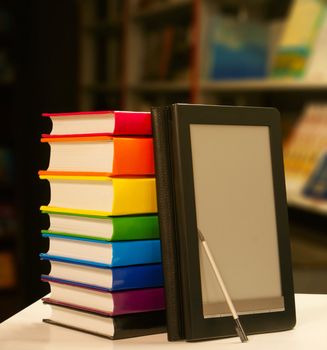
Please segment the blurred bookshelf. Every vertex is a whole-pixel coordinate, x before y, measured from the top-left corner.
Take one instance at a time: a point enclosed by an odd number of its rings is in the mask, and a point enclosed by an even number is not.
[[[238,91],[247,91],[260,92],[264,91],[268,92],[277,91],[294,91],[327,90],[327,81],[306,80],[286,79],[271,79],[251,79],[241,80],[225,81],[209,81],[201,83],[202,89],[206,91],[225,92],[229,91],[233,92]]]
[[[327,70],[322,63],[321,57],[325,52],[321,44],[326,37],[327,27],[326,3],[319,0],[289,0],[285,1],[261,0],[222,0],[218,1],[208,0],[126,0],[122,1],[104,0],[84,0],[80,5],[81,78],[80,87],[81,109],[112,109],[149,110],[151,106],[178,102],[241,105],[271,106],[280,109],[284,142],[287,143],[308,105],[319,105],[327,100]],[[309,215],[311,224],[304,225],[306,231],[314,237],[326,234],[327,208],[327,197],[323,200],[304,196],[301,187],[293,193],[288,193],[292,242],[296,241],[299,234],[303,216]],[[293,52],[287,45],[295,34],[299,47]],[[324,284],[316,286],[316,292],[327,292],[327,279]],[[305,264],[294,262],[294,268],[302,268]],[[327,242],[323,240],[323,248],[327,255]],[[319,28],[313,25],[314,20],[320,23]],[[324,261],[321,267],[327,271],[327,265]],[[233,42],[240,51],[233,51]],[[310,257],[306,263],[310,266]],[[299,26],[302,19],[304,25]]]

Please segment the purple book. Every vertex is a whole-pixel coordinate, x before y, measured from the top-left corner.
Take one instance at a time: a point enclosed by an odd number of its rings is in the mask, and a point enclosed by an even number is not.
[[[51,289],[51,297],[42,299],[47,303],[65,306],[109,316],[152,311],[159,310],[163,310],[165,307],[164,296],[164,290],[162,287],[158,288],[151,288],[112,292],[93,289],[93,288],[78,286],[64,282],[46,281],[50,283]]]

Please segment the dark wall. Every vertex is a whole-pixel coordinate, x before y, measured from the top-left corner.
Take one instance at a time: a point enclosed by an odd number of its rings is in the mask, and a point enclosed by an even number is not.
[[[41,250],[46,250],[47,243],[40,238],[40,228],[46,228],[47,218],[39,213],[40,205],[47,204],[49,193],[48,185],[38,179],[37,172],[47,167],[48,147],[40,145],[40,134],[49,130],[50,125],[47,120],[41,117],[41,112],[52,112],[77,110],[78,48],[77,15],[77,7],[75,1],[42,0],[22,1],[16,0],[16,7],[17,31],[16,38],[17,80],[14,101],[14,110],[12,118],[16,149],[16,183],[18,204],[20,211],[20,236],[19,259],[20,274],[22,281],[21,287],[24,305],[29,304],[43,295],[48,291],[47,285],[40,282],[40,273],[42,269],[46,269],[39,261],[38,255]]]

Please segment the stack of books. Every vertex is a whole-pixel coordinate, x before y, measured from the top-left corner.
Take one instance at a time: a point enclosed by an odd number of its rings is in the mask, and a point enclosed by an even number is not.
[[[41,207],[42,212],[49,215],[50,227],[42,232],[43,237],[49,238],[49,249],[47,253],[42,253],[40,258],[51,261],[51,272],[47,275],[42,275],[42,280],[48,282],[51,288],[51,295],[43,300],[52,307],[51,318],[44,321],[51,323],[115,339],[156,333],[165,331],[163,276],[162,271],[154,173],[153,145],[150,113],[136,112],[87,112],[89,113],[43,114],[51,118],[53,126],[51,134],[42,135],[42,142],[51,146],[48,170],[38,172],[41,178],[49,181],[51,194],[49,205]]]

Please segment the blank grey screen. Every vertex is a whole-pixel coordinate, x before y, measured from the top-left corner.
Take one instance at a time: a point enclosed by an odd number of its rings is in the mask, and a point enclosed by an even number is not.
[[[269,128],[265,126],[213,125],[191,124],[190,128],[195,194],[197,224],[204,236],[236,309],[241,314],[281,311],[285,308],[281,290],[280,272],[274,198],[269,133]],[[201,284],[204,317],[216,317],[230,314],[225,300],[205,252],[199,241]]]

